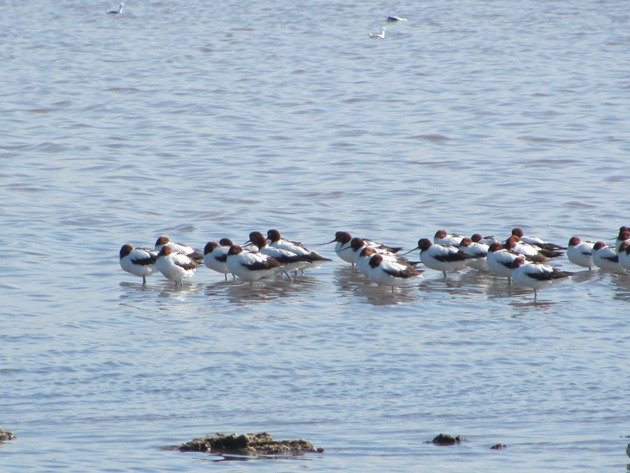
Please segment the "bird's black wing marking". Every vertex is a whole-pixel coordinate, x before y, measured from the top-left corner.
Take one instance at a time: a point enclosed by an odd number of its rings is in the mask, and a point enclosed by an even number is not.
[[[383,268],[384,272],[394,277],[407,278],[413,277],[418,275],[422,273],[422,270],[418,270],[412,266],[408,266],[403,270],[390,270]]]
[[[144,266],[154,264],[157,260],[157,256],[151,255],[151,256],[144,258],[131,259],[132,263]]]
[[[281,264],[274,258],[270,257],[264,261],[258,261],[248,264],[240,263],[245,267],[251,270],[257,271],[262,270],[267,270],[281,266]]]
[[[472,258],[472,256],[465,254],[461,252],[458,252],[454,253],[448,253],[444,255],[440,255],[434,256],[436,260],[443,262],[457,262]]]
[[[193,261],[188,262],[190,263],[183,263],[175,262],[176,265],[186,270],[192,270],[197,268],[197,264]]]
[[[533,272],[531,273],[527,272],[526,274],[530,277],[539,281],[547,281],[571,276],[573,273],[557,270],[549,272]]]

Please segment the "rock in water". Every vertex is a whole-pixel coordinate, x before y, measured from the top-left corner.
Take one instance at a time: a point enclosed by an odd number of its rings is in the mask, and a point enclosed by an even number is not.
[[[436,445],[443,446],[447,446],[461,443],[462,439],[460,435],[454,437],[449,435],[440,433],[440,434],[433,438],[432,443]]]
[[[13,440],[15,437],[15,435],[11,432],[0,429],[0,442],[6,441],[9,440]]]
[[[274,440],[271,435],[265,432],[259,433],[250,433],[243,435],[217,433],[215,434],[197,438],[178,447],[180,451],[187,451],[257,455],[300,454],[306,452],[315,452],[322,453],[324,450],[320,448],[316,448],[310,443],[304,440]]]

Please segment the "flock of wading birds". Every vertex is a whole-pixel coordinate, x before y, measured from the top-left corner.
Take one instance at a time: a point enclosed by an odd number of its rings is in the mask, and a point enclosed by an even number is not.
[[[577,236],[571,237],[566,247],[545,241],[537,237],[526,236],[521,228],[514,228],[505,242],[475,234],[469,238],[438,230],[433,239],[421,238],[416,248],[399,255],[402,248],[389,246],[364,238],[352,237],[350,233],[342,231],[337,232],[334,239],[324,244],[334,243],[337,256],[354,267],[374,283],[394,288],[421,276],[424,270],[416,267],[421,263],[428,268],[442,272],[445,279],[448,272],[456,272],[468,268],[506,278],[508,283],[528,287],[536,291],[556,281],[570,277],[573,273],[559,269],[548,262],[565,254],[571,263],[590,269],[596,267],[604,271],[619,273],[630,273],[630,227],[622,226],[613,246],[602,242],[583,241]],[[278,230],[268,230],[266,237],[260,232],[250,232],[248,241],[239,246],[226,238],[208,242],[202,252],[188,245],[173,242],[166,236],[159,236],[153,249],[135,247],[128,243],[120,248],[120,264],[123,270],[143,278],[143,286],[147,277],[158,271],[177,286],[193,277],[200,264],[224,275],[227,282],[228,275],[250,282],[275,276],[292,280],[291,273],[296,277],[307,269],[331,260],[297,242],[284,239]],[[420,261],[411,261],[403,256],[419,249]]]

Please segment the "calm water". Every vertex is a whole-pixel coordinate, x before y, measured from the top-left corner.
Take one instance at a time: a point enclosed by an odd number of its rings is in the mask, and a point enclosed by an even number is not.
[[[335,260],[292,283],[249,285],[224,281],[202,267],[191,284],[177,291],[158,274],[146,286],[119,269],[117,252],[124,242],[150,246],[161,233],[200,247],[225,235],[242,243],[250,231],[277,227],[289,237],[313,244],[330,240],[339,229],[409,247],[441,227],[461,233],[507,234],[514,225],[563,244],[573,234],[610,241],[620,225],[629,224],[630,39],[626,1],[424,2],[267,2],[130,1],[120,18],[104,14],[119,2],[0,2],[0,215],[3,273],[0,283],[0,427],[14,431],[19,439],[0,445],[0,470],[9,472],[78,471],[128,472],[139,471],[625,471],[630,419],[629,277],[582,271],[573,280],[540,293],[537,305],[530,291],[508,290],[503,281],[466,274],[444,280],[435,271],[397,293],[371,286],[334,256],[332,245],[319,250]],[[162,449],[206,433],[266,430],[281,438],[306,438],[327,451],[292,461],[214,462],[221,458]],[[423,443],[440,432],[463,435],[468,442],[447,449]],[[408,23],[389,25],[386,40],[369,40],[390,13],[407,16]],[[509,445],[503,452],[488,448],[498,442]],[[563,259],[562,268],[580,270]]]

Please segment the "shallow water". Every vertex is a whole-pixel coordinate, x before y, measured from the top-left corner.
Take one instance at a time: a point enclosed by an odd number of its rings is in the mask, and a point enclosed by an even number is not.
[[[564,244],[572,234],[610,241],[628,217],[628,66],[630,59],[626,2],[426,3],[404,4],[319,2],[307,5],[182,2],[129,2],[120,18],[104,14],[118,3],[8,2],[0,22],[0,219],[4,259],[0,298],[0,427],[17,433],[18,439],[0,445],[0,467],[6,471],[193,471],[212,469],[279,471],[625,471],[628,428],[630,276],[581,271],[564,259],[558,265],[580,274],[539,294],[536,304],[530,291],[510,288],[502,281],[467,273],[447,278],[428,270],[422,280],[394,292],[368,284],[335,256],[331,245],[317,249],[334,260],[291,282],[250,285],[225,281],[202,267],[191,283],[179,291],[156,274],[146,287],[118,267],[118,250],[125,241],[149,247],[161,233],[200,247],[224,235],[243,242],[250,231],[278,228],[289,237],[312,245],[330,240],[339,229],[411,248],[439,227],[462,233],[507,234],[513,226]],[[163,449],[207,433],[263,430],[279,438],[304,437],[327,452],[290,461],[219,462],[222,458]],[[442,431],[468,439],[457,447],[438,447],[423,443]],[[386,40],[369,40],[390,13],[408,17],[408,22],[389,26]],[[499,452],[488,447],[499,442],[508,446]]]

